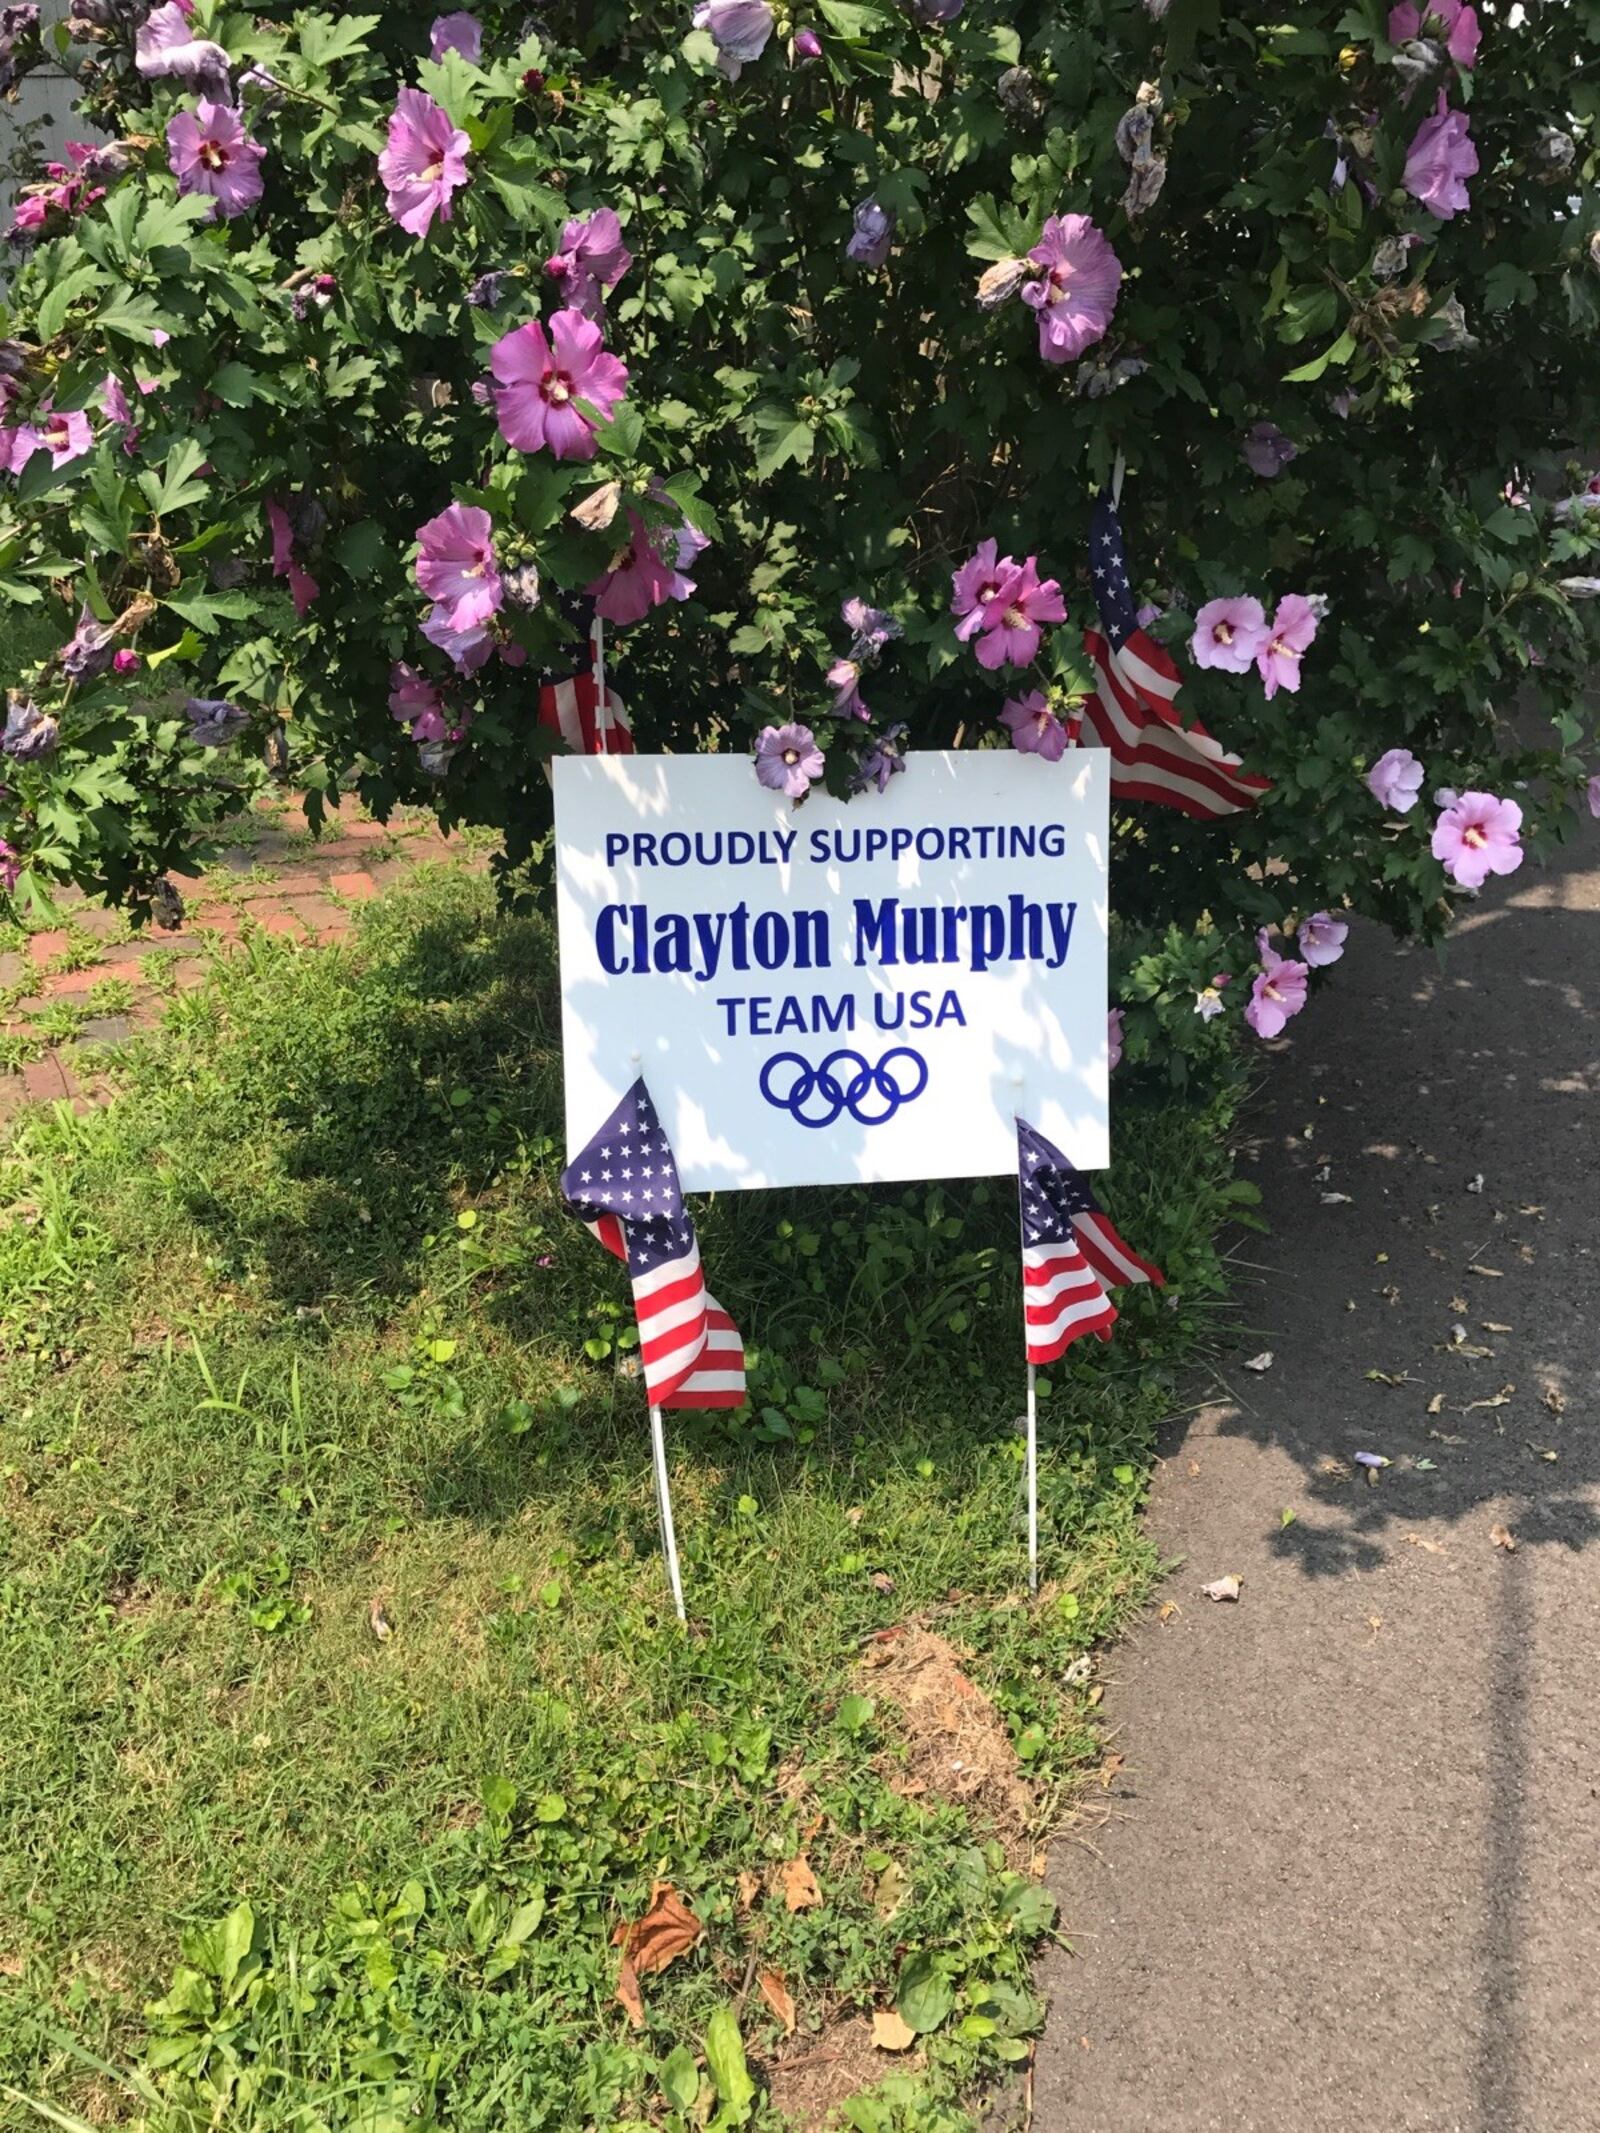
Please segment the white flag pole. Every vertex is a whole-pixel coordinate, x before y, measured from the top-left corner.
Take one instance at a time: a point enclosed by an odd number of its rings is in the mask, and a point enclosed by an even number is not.
[[[1029,1583],[1030,1592],[1038,1592],[1038,1465],[1036,1368],[1031,1362],[1028,1366],[1027,1410],[1027,1476]]]
[[[654,1471],[663,1549],[676,1612],[680,1622],[687,1622],[681,1581],[667,1467],[662,1413],[659,1407],[652,1405],[650,1409]]]

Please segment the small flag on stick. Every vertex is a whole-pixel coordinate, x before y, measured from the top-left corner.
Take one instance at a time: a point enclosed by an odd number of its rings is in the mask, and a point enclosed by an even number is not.
[[[594,612],[592,601],[585,600],[563,610],[587,636],[588,659],[585,669],[561,678],[548,669],[540,684],[537,722],[563,739],[571,753],[585,755],[624,755],[636,752],[625,705],[606,679],[604,623]]]
[[[1090,547],[1091,581],[1103,628],[1085,632],[1085,648],[1096,673],[1096,685],[1085,705],[1085,718],[1098,742],[1112,751],[1112,795],[1117,799],[1171,806],[1197,819],[1216,819],[1251,808],[1270,787],[1269,780],[1244,772],[1239,758],[1225,751],[1198,722],[1186,729],[1174,705],[1183,679],[1169,652],[1138,626],[1118,513],[1111,502],[1102,498],[1093,514]]]
[[[1161,1270],[1131,1251],[1068,1158],[1035,1128],[1018,1118],[1019,1196],[1022,1246],[1025,1347],[1028,1365],[1027,1446],[1029,1589],[1038,1585],[1037,1434],[1037,1367],[1057,1360],[1075,1341],[1090,1333],[1107,1342],[1118,1315],[1106,1287],[1148,1283],[1165,1286]]]
[[[685,1207],[673,1153],[643,1081],[639,1079],[561,1178],[564,1201],[609,1251],[629,1265],[647,1393],[653,1408],[737,1407],[745,1400],[744,1350],[736,1326],[706,1288],[694,1225]]]

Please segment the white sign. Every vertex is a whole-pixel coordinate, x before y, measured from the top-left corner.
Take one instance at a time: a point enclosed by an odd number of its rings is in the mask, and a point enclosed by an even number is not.
[[[1107,971],[1108,754],[1073,750],[1059,763],[998,751],[914,755],[885,791],[840,804],[818,788],[799,808],[760,786],[747,756],[563,757],[554,762],[567,1137],[575,1156],[639,1075],[646,1080],[689,1190],[985,1176],[1016,1167],[1015,1117],[1023,1114],[1084,1170],[1108,1164]]]

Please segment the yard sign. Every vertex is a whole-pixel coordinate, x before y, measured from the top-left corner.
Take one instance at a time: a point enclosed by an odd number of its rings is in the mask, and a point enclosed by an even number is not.
[[[761,787],[746,756],[565,757],[554,763],[568,1148],[578,1152],[642,1073],[672,1144],[685,1190],[987,1176],[1016,1168],[1016,1114],[1026,1115],[1083,1170],[1108,1164],[1106,963],[1109,782],[1106,751],[1073,751],[1057,764],[1003,751],[915,754],[886,790],[843,805],[817,787],[800,807]]]

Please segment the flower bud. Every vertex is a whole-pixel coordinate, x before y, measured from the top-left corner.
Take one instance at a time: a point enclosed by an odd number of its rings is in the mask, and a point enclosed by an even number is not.
[[[996,262],[983,272],[977,286],[977,301],[981,309],[988,311],[996,309],[1016,295],[1022,284],[1030,274],[1030,264],[1026,259],[1011,257]]]

